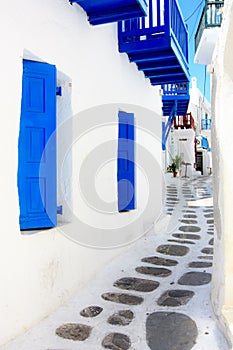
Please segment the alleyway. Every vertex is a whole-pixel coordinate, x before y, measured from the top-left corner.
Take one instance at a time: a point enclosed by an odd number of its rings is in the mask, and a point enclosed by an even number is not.
[[[226,341],[218,328],[211,308],[210,297],[210,288],[213,251],[213,235],[214,231],[211,177],[199,177],[192,180],[186,179],[170,179],[166,189],[167,194],[165,212],[171,214],[166,230],[155,234],[151,232],[136,242],[134,248],[130,248],[125,254],[115,259],[107,266],[76,296],[68,303],[27,333],[7,345],[0,347],[0,350],[98,350],[102,349],[123,350],[131,349],[136,350],[207,350],[228,349]]]

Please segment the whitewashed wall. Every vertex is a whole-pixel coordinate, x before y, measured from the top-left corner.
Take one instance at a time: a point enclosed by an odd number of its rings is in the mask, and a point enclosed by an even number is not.
[[[53,310],[87,282],[101,266],[124,248],[106,249],[97,249],[89,247],[102,244],[105,248],[124,245],[132,241],[149,229],[160,213],[162,200],[162,176],[160,171],[161,129],[161,102],[158,88],[153,88],[134,64],[130,64],[126,55],[118,53],[117,32],[116,24],[93,27],[89,25],[85,12],[77,5],[71,6],[68,0],[15,0],[8,2],[0,2],[1,64],[1,106],[2,126],[0,130],[1,168],[0,178],[1,210],[0,277],[1,282],[0,295],[0,314],[4,322],[1,326],[0,343],[3,343],[27,329]],[[19,213],[17,182],[17,155],[20,114],[22,68],[22,58],[55,64],[58,71],[58,83],[63,89],[63,96],[58,98],[58,171],[59,183],[58,204],[63,204],[65,211],[58,228],[27,235],[20,233],[18,221]],[[137,210],[123,214],[99,214],[88,205],[80,194],[79,181],[79,172],[85,160],[97,146],[103,147],[103,141],[110,141],[109,153],[105,147],[107,160],[105,165],[103,160],[92,179],[86,178],[87,183],[94,180],[96,191],[102,199],[116,209],[116,162],[117,140],[117,119],[118,109],[135,113],[137,127],[136,136],[137,190]],[[70,222],[72,212],[86,224],[76,226]],[[99,229],[103,232],[93,241],[93,228]],[[154,201],[148,195],[157,192]],[[80,136],[83,127],[88,132]],[[89,230],[90,218],[94,226]],[[124,225],[128,225],[127,235],[124,229]],[[147,209],[148,199],[151,205]],[[70,232],[79,235],[73,237]],[[142,159],[146,159],[144,167]],[[85,126],[86,121],[90,124]]]
[[[195,120],[196,132],[197,135],[201,133],[202,133],[201,126],[201,121],[203,118],[204,120],[206,113],[210,119],[211,117],[211,107],[210,103],[201,92],[197,87],[197,78],[193,77],[191,81],[190,94],[190,101],[189,105],[188,112],[191,112],[194,119]]]
[[[232,137],[233,125],[232,112],[233,86],[233,68],[232,64],[233,44],[233,29],[232,25],[233,15],[233,6],[232,1],[226,1],[224,5],[224,17],[221,29],[220,39],[218,42],[214,55],[213,64],[214,70],[212,82],[213,83],[212,92],[213,125],[212,132],[213,165],[214,175],[214,203],[215,225],[216,232],[215,237],[214,252],[215,250],[212,289],[212,301],[216,315],[218,316],[225,331],[232,343],[233,341],[233,295],[232,291],[233,281],[233,240],[232,229],[233,225],[232,208],[233,186],[232,176],[233,172],[232,151]]]
[[[186,166],[184,165],[181,166],[181,175],[184,176],[186,171],[186,176],[191,176],[193,173],[195,169],[194,168],[195,158],[194,145],[195,133],[193,129],[177,129],[179,130],[174,130],[174,134],[175,142],[178,146],[179,153],[178,153],[182,158],[182,159],[185,163],[189,163],[192,165],[187,165],[187,172],[186,170]]]
[[[182,157],[182,161],[186,163],[190,163],[192,165],[187,165],[187,172],[185,165],[181,165],[181,170],[179,175],[184,176],[186,171],[186,176],[192,176],[193,172],[195,171],[194,167],[195,159],[194,145],[195,133],[193,129],[172,129],[169,135],[167,143],[167,165],[171,164],[172,158],[175,158],[177,155]]]

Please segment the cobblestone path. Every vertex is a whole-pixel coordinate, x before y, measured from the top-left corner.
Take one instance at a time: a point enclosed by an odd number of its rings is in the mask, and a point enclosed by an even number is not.
[[[140,239],[134,246],[121,256],[115,259],[78,295],[63,307],[29,332],[1,349],[2,350],[25,350],[30,349],[37,350],[71,350],[75,349],[86,350],[99,350],[103,349],[122,350],[132,349],[137,350],[207,350],[228,349],[226,341],[219,329],[211,308],[210,297],[211,274],[213,259],[214,227],[211,182],[211,178],[200,177],[192,180],[182,178],[169,183],[166,188],[166,195],[165,212],[171,216],[166,231],[155,235],[153,232]]]

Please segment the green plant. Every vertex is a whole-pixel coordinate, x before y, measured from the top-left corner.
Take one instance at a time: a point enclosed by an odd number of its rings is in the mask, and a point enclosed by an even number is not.
[[[173,159],[172,157],[172,162],[169,166],[168,169],[174,173],[179,171],[182,163],[182,159],[181,156],[176,155]]]

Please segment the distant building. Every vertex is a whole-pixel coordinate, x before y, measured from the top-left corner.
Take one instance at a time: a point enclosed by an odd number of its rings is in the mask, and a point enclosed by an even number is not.
[[[167,142],[166,163],[167,167],[171,163],[173,158],[177,155],[181,157],[183,161],[183,164],[181,168],[181,176],[191,176],[198,172],[203,175],[209,175],[212,170],[211,139],[211,113],[210,104],[197,87],[197,82],[195,77],[193,77],[189,91],[190,99],[187,114],[183,115],[179,115],[175,117]]]
[[[232,176],[233,172],[232,151],[232,142],[233,122],[231,110],[232,110],[233,90],[233,68],[232,64],[233,44],[233,29],[232,25],[233,17],[233,4],[231,0],[225,0],[216,2],[206,1],[196,35],[196,54],[195,59],[197,63],[203,63],[208,65],[207,69],[211,76],[211,94],[212,138],[211,147],[213,155],[213,167],[214,207],[214,225],[215,229],[214,242],[214,256],[211,298],[215,314],[220,321],[221,326],[228,338],[231,348],[233,343],[233,295],[232,291],[233,287],[233,253],[232,249],[233,245],[232,232],[233,221],[232,210],[233,187]],[[208,18],[204,23],[203,18]],[[209,12],[212,7],[212,14]],[[212,22],[208,19],[212,17]],[[200,28],[205,28],[204,31]]]
[[[213,116],[212,135],[213,162],[214,180],[214,201],[215,223],[215,242],[214,249],[215,253],[212,289],[212,299],[214,310],[221,322],[223,328],[228,336],[232,347],[233,341],[233,295],[232,291],[233,287],[233,258],[232,249],[233,245],[231,229],[233,222],[232,209],[233,187],[232,176],[233,172],[232,159],[233,120],[231,111],[233,98],[233,68],[232,64],[233,44],[233,30],[232,26],[233,16],[233,5],[232,1],[226,0],[222,11],[223,15],[223,19],[218,41],[217,41],[211,62],[212,82],[212,112]]]
[[[211,141],[211,127],[212,123],[211,114],[211,108],[210,104],[205,97],[197,87],[197,81],[195,77],[192,80],[192,85],[190,89],[190,101],[188,110],[192,115],[194,119],[195,127],[195,148],[196,166],[196,170],[201,172],[202,175],[209,175],[212,171],[212,164]]]

